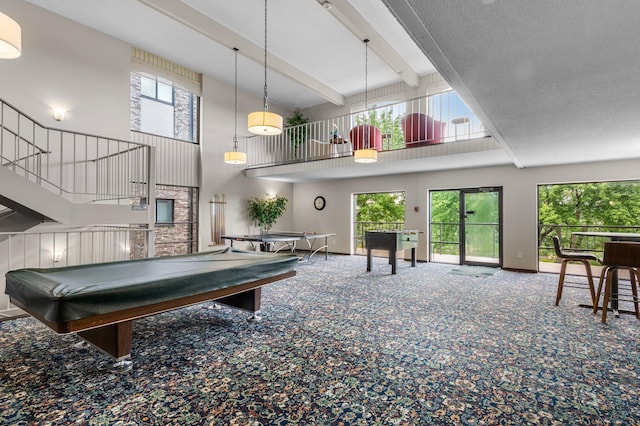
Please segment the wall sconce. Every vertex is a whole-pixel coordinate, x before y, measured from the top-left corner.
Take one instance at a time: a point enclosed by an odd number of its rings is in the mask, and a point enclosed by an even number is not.
[[[53,116],[56,121],[60,121],[64,120],[66,111],[64,109],[58,108],[53,108]]]
[[[53,253],[52,258],[53,262],[56,263],[57,263],[63,260],[63,255],[64,257],[66,253],[66,249],[62,249],[64,250],[57,250]]]

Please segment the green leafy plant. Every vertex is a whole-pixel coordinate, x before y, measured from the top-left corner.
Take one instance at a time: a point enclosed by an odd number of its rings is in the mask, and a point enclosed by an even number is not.
[[[248,200],[248,210],[249,218],[255,223],[259,225],[262,231],[268,232],[279,217],[281,217],[285,210],[288,199],[282,196],[270,196],[268,195],[264,198],[253,197]]]
[[[291,143],[295,153],[297,154],[298,146],[306,141],[307,137],[307,126],[303,126],[309,122],[308,118],[303,115],[297,108],[293,113],[293,115],[287,118],[286,125],[286,133]]]

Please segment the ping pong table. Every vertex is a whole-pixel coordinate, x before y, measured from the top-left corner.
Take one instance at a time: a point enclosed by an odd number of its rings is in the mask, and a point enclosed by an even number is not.
[[[254,249],[256,243],[260,243],[260,251],[275,252],[285,249],[289,249],[293,255],[298,247],[298,242],[303,241],[307,244],[304,250],[308,250],[307,260],[324,248],[325,260],[328,260],[328,238],[335,235],[335,233],[296,232],[290,232],[275,231],[264,234],[257,235],[224,235],[220,238],[229,240],[232,248],[235,241],[242,241],[249,242]],[[317,247],[316,244],[322,244]]]

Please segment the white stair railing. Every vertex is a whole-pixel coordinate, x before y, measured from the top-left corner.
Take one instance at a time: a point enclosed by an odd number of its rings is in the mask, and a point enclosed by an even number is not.
[[[41,186],[73,202],[94,202],[105,201],[129,204],[131,199],[149,198],[150,166],[152,154],[151,147],[139,143],[45,127],[0,99],[0,165]]]
[[[34,231],[20,232],[0,232],[0,272],[0,318],[16,316],[22,313],[11,305],[8,296],[4,294],[5,283],[4,276],[7,271],[25,268],[49,268],[135,259],[147,257],[154,252],[153,243],[153,230],[141,227],[124,227],[93,226],[78,228],[58,228],[54,230],[38,232]]]

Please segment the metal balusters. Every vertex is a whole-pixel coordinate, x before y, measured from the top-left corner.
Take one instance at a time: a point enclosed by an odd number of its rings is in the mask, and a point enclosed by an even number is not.
[[[413,127],[408,131],[420,134],[421,141],[433,143],[447,143],[489,136],[480,121],[452,90],[441,93],[374,107],[369,109],[313,122],[298,126],[287,127],[281,135],[271,136],[261,136],[246,138],[248,162],[247,168],[265,167],[352,155],[352,148],[349,142],[349,131],[365,119],[374,121],[383,135],[383,151],[401,149],[412,147],[411,140],[406,138],[401,119],[410,114],[420,114],[422,119],[410,122]],[[292,149],[291,137],[301,133],[302,125],[306,131],[305,146],[297,153]],[[347,142],[331,148],[322,145],[335,141]],[[458,125],[465,125],[464,131],[459,131]],[[334,139],[334,128],[339,138]],[[419,147],[425,144],[414,144]],[[327,155],[329,149],[332,155]]]

